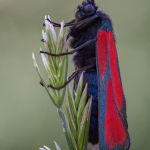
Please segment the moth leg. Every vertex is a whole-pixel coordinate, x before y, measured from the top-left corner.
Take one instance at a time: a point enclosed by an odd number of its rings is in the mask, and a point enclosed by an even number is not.
[[[64,24],[65,27],[70,25],[76,21],[76,19],[74,19],[69,22]]]
[[[49,52],[44,51],[40,51],[40,53],[42,53],[52,56],[58,56],[56,57],[60,56],[69,55],[74,53],[87,46],[91,44],[92,43],[96,42],[97,41],[96,37],[95,39],[90,40],[76,48],[69,52],[58,54],[53,54]],[[43,40],[42,38],[41,42]]]
[[[61,24],[60,24],[53,22],[48,18],[46,20],[52,24],[53,24],[54,27],[61,27]],[[64,27],[69,26],[73,25],[71,24],[75,22],[75,19],[74,19],[69,22],[64,24]],[[45,24],[42,25],[45,26]]]
[[[68,79],[69,81],[71,77],[72,79],[72,75],[73,77],[75,73],[76,75],[77,70],[75,70],[69,77]],[[43,81],[38,82],[43,86],[45,85],[41,82]],[[50,87],[48,84],[47,87]]]
[[[49,87],[56,90],[59,90],[63,88],[69,84],[75,77],[78,73],[82,72],[91,68],[95,67],[95,64],[91,65],[89,65],[82,68],[80,68],[76,70],[75,69],[75,73],[74,71],[73,73],[63,85],[59,87],[54,87],[51,85],[46,85]],[[43,86],[44,86],[42,82],[40,80],[40,84]]]
[[[78,32],[83,29],[85,28],[95,21],[98,17],[99,16],[95,15],[93,16],[88,18],[80,21],[76,23],[76,24],[73,30],[71,30],[73,31],[69,33],[72,34],[75,32]]]
[[[54,27],[61,27],[61,24],[60,24],[53,22],[48,18],[46,19],[44,20],[46,20],[52,24],[53,24]],[[45,26],[45,23],[43,23],[43,26]]]
[[[77,23],[76,28],[80,28],[79,27],[82,29],[86,27],[86,26],[90,26],[88,25],[92,23],[99,17],[96,15],[93,16],[88,18],[80,21]]]
[[[43,81],[38,82],[43,86],[45,85],[41,82]],[[47,84],[47,86],[48,86],[48,85]]]

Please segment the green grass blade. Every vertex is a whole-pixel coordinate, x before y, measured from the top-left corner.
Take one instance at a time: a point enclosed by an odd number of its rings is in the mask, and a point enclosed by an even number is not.
[[[54,141],[55,145],[57,150],[61,150],[58,144]]]
[[[91,114],[92,100],[92,96],[91,96],[88,101],[89,105],[88,110],[87,120],[85,130],[84,142],[83,146],[83,150],[87,150],[88,138],[89,132],[90,120]]]
[[[83,112],[82,120],[80,126],[78,137],[78,142],[79,150],[83,150],[83,145],[84,147],[84,149],[87,145],[88,136],[89,126],[90,116],[89,116],[91,108],[92,99],[90,98],[86,105],[86,106]]]
[[[69,106],[72,113],[75,119],[74,121],[76,125],[77,114],[77,111],[75,105],[75,103],[72,93],[72,91],[69,83],[67,87],[66,99],[68,99]]]
[[[75,119],[73,115],[72,116],[71,108],[70,110],[68,99],[66,99],[66,109],[69,123],[70,128],[73,135],[76,141],[77,137],[77,131],[76,124],[75,123],[77,122],[74,122]]]
[[[81,97],[78,109],[77,116],[77,125],[79,128],[81,120],[83,112],[84,109],[86,104],[87,98],[87,86],[89,85],[86,84],[83,92]]]
[[[68,56],[65,56],[65,60],[62,70],[63,68],[64,74],[63,72],[64,76],[64,80],[62,80],[64,84],[67,80],[67,76],[68,68]],[[66,91],[66,87],[62,89],[62,95],[60,99],[60,105],[64,104],[63,103]]]
[[[76,92],[75,105],[77,110],[79,104],[82,92],[83,84],[83,73],[82,73],[79,80]]]
[[[40,71],[36,62],[34,54],[32,54],[33,62],[34,60],[34,65],[39,76],[48,94],[50,98],[56,107],[59,108],[60,107],[56,100],[57,99],[56,95],[52,95],[55,93],[51,92],[51,89],[48,88],[46,83],[40,72]],[[54,99],[55,96],[56,99]]]
[[[64,113],[61,108],[57,109],[58,111],[58,112],[63,128],[63,130],[65,134],[69,148],[71,150],[78,150],[75,140],[72,134],[67,120],[64,114]]]

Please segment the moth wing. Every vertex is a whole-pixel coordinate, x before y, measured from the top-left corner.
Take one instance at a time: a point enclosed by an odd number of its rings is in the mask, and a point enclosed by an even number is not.
[[[104,20],[101,27],[99,28],[97,36],[96,51],[97,74],[98,78],[98,89],[99,111],[99,137],[100,149],[113,150],[128,150],[130,146],[130,138],[127,130],[128,128],[126,117],[126,104],[121,81],[119,68],[118,61],[117,53],[115,45],[115,41],[112,33],[111,28],[108,22]]]

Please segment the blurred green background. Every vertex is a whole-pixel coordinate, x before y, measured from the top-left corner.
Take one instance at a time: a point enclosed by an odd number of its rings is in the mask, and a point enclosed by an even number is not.
[[[59,118],[56,109],[50,100],[44,88],[39,85],[39,78],[32,63],[31,53],[34,52],[41,71],[44,76],[46,75],[39,53],[40,46],[44,49],[44,45],[40,41],[42,37],[41,32],[43,28],[44,16],[49,14],[52,20],[59,23],[63,20],[67,22],[73,19],[76,6],[81,3],[81,0],[24,0],[0,0],[0,150],[37,150],[45,144],[54,150],[55,148],[53,141],[57,142],[63,150],[67,150],[68,149]],[[128,117],[129,131],[131,138],[131,150],[150,150],[150,144],[150,78],[150,28],[150,0],[127,0],[123,1],[117,0],[96,0],[97,5],[99,5],[101,10],[109,14],[112,19],[114,25],[114,29],[117,39],[117,48],[123,85],[127,103],[127,113]],[[69,62],[69,75],[73,70],[73,64]]]

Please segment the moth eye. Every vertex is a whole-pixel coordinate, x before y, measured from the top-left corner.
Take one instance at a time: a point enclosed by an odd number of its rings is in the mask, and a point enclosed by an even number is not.
[[[76,10],[74,15],[77,20],[81,20],[82,19],[82,15],[80,11],[79,10],[78,8],[77,10]]]
[[[94,11],[95,8],[91,5],[90,4],[85,6],[84,5],[84,10],[86,13],[90,13]]]

